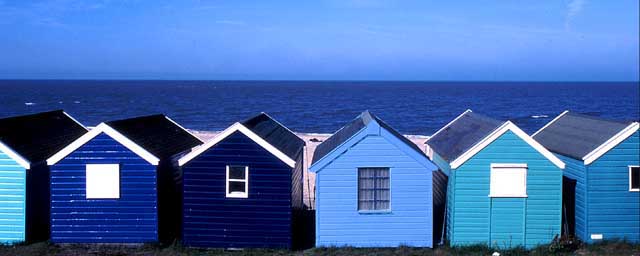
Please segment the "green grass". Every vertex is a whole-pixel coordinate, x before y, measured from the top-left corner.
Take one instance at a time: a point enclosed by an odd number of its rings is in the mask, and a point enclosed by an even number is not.
[[[0,255],[43,255],[88,256],[95,255],[114,256],[137,255],[135,256],[150,255],[168,256],[179,255],[189,256],[224,255],[238,256],[265,255],[342,255],[347,256],[368,255],[490,255],[497,251],[503,256],[520,255],[635,255],[640,256],[640,244],[632,244],[625,241],[609,241],[597,244],[582,246],[573,251],[552,249],[548,246],[542,246],[529,250],[518,248],[507,250],[496,250],[489,247],[480,245],[460,247],[452,247],[444,246],[433,249],[425,248],[400,247],[396,248],[364,248],[342,247],[331,247],[315,248],[302,251],[275,250],[263,249],[252,249],[233,251],[218,249],[199,249],[187,248],[177,245],[170,245],[148,244],[137,246],[113,245],[55,245],[46,242],[0,246]]]

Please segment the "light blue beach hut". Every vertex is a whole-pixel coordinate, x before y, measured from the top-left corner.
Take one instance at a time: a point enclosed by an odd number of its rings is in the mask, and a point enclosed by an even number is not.
[[[569,232],[576,234],[578,238],[589,243],[603,240],[624,239],[634,242],[640,242],[640,135],[638,122],[616,122],[590,116],[565,111],[534,134],[533,137],[567,163],[567,168],[564,173],[565,179],[565,206],[567,210],[567,221]]]
[[[433,247],[433,219],[432,177],[437,168],[416,145],[369,112],[365,112],[339,130],[316,148],[310,170],[316,173],[316,246],[393,247],[403,245],[421,247]]]
[[[427,154],[448,176],[446,219],[446,237],[452,246],[482,244],[500,248],[508,248],[519,246],[530,248],[540,244],[549,243],[561,230],[562,170],[565,166],[563,162],[511,122],[498,121],[467,110],[437,132],[425,142]]]

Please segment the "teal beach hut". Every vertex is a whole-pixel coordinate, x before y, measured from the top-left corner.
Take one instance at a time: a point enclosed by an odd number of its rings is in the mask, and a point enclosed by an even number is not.
[[[560,157],[567,165],[565,172],[565,207],[567,211],[567,219],[568,231],[584,241],[590,243],[604,240],[623,239],[634,242],[640,242],[640,135],[638,122],[618,122],[606,120],[596,117],[573,113],[565,111],[533,135],[536,140]]]
[[[551,242],[553,238],[561,233],[562,169],[566,166],[563,162],[511,122],[498,121],[467,110],[437,132],[425,142],[427,154],[441,169],[448,177],[446,217],[446,237],[452,246],[482,244],[498,248],[510,248],[518,246],[533,247]]]
[[[61,110],[53,111],[0,119],[0,243],[9,244],[26,241],[39,241],[48,239],[49,233],[49,169],[45,162],[45,160],[72,141],[85,134],[87,130],[81,124]]]
[[[415,144],[400,134],[377,117],[368,112],[364,112],[355,119],[335,133],[316,148],[310,170],[316,173],[316,246],[394,247],[402,245],[421,247],[433,247],[433,202],[438,200],[433,198],[433,172],[438,169]]]

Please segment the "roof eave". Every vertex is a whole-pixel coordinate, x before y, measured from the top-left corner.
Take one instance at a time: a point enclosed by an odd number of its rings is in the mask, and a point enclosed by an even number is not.
[[[640,123],[634,122],[629,125],[592,151],[584,156],[582,159],[584,163],[584,165],[588,165],[592,163],[632,135],[640,128]]]

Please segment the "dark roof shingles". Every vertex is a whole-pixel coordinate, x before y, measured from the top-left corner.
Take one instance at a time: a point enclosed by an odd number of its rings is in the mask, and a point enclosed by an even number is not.
[[[305,142],[288,129],[272,118],[265,113],[261,113],[242,122],[243,125],[289,157],[295,160],[302,150],[305,145]]]
[[[87,132],[85,128],[70,117],[61,110],[52,111],[0,119],[0,140],[27,160],[32,163],[44,161]]]

